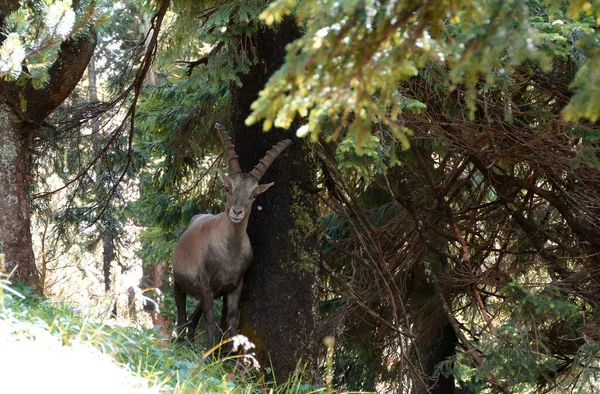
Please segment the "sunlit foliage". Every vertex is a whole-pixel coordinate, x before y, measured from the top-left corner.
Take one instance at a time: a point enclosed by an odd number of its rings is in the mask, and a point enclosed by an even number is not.
[[[369,132],[372,123],[383,123],[407,147],[411,132],[403,120],[403,112],[417,113],[423,104],[416,105],[398,89],[398,85],[423,71],[427,63],[434,62],[449,70],[448,86],[464,85],[469,113],[474,116],[476,97],[511,75],[517,66],[539,67],[548,72],[554,60],[577,52],[579,58],[577,75],[573,86],[577,92],[562,114],[567,119],[585,118],[595,121],[600,115],[600,103],[595,89],[600,56],[598,32],[593,28],[600,16],[599,2],[524,1],[520,0],[495,2],[491,1],[460,2],[452,1],[418,2],[386,1],[296,1],[280,0],[272,2],[260,18],[269,25],[280,22],[285,15],[292,14],[305,24],[305,35],[289,46],[285,66],[272,78],[254,105],[254,111],[247,121],[251,124],[262,119],[264,129],[269,130],[272,126],[289,128],[295,116],[302,116],[314,141],[328,121],[334,126],[334,137],[339,136],[345,126],[361,143]]]
[[[78,10],[74,9],[71,0],[41,0],[30,2],[27,7],[22,7],[8,15],[4,21],[2,34],[6,36],[0,46],[0,79],[15,80],[25,73],[26,77],[32,80],[34,87],[43,87],[49,79],[48,70],[57,57],[62,42],[77,34],[89,34],[89,32],[84,32],[86,25],[96,23],[99,19],[94,13],[94,2],[78,2]]]

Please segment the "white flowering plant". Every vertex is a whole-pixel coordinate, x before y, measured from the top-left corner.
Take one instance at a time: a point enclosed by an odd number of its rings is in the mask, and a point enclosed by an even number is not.
[[[223,347],[231,342],[231,353],[225,357],[220,359],[218,362],[229,360],[237,360],[236,365],[244,367],[244,369],[253,369],[257,370],[260,369],[260,364],[256,358],[256,354],[250,351],[256,348],[255,344],[250,341],[248,337],[239,334],[224,340],[205,352],[202,357],[203,360],[211,357]]]
[[[48,70],[56,59],[60,50],[60,44],[78,32],[90,20],[79,20],[72,6],[72,0],[40,0],[28,6],[22,3],[20,8],[7,16],[1,28],[1,34],[6,37],[2,42],[0,39],[0,79],[15,80],[22,76],[31,79],[34,88],[42,88],[48,80]],[[93,13],[89,9],[82,14],[88,19],[93,18]]]

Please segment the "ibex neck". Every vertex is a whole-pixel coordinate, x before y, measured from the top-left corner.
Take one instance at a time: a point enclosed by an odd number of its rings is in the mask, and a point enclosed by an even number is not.
[[[225,212],[222,217],[221,225],[224,231],[225,237],[230,242],[235,242],[242,238],[247,236],[246,231],[249,218],[248,214],[241,222],[237,223],[232,222]]]

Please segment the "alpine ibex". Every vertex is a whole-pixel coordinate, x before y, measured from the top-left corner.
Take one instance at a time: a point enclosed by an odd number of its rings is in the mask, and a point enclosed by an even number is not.
[[[246,230],[252,205],[257,195],[265,191],[275,183],[259,184],[260,180],[274,160],[292,141],[286,140],[277,143],[259,162],[250,173],[242,172],[235,151],[235,147],[225,129],[218,122],[215,126],[219,133],[224,146],[229,168],[229,175],[220,174],[226,190],[226,211],[217,215],[205,214],[195,215],[176,245],[173,257],[174,294],[177,310],[177,337],[181,340],[187,325],[189,339],[193,342],[196,329],[201,315],[205,315],[208,349],[214,345],[215,329],[213,310],[213,299],[223,296],[223,309],[221,323],[221,329],[233,337],[236,333],[239,300],[241,295],[244,274],[254,255]],[[199,302],[188,322],[186,314],[186,295],[196,298]]]

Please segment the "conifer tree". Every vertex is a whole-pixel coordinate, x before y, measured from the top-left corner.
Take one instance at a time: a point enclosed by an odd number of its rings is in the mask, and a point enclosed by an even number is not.
[[[44,2],[34,3],[43,13],[38,20],[27,18],[34,10],[17,1],[3,2],[0,11],[0,27],[4,31],[0,37],[0,50],[2,57],[0,64],[0,187],[3,191],[3,196],[0,200],[0,251],[5,254],[7,272],[15,271],[17,279],[37,289],[39,284],[32,247],[30,228],[30,200],[29,191],[33,175],[30,170],[31,149],[40,136],[39,132],[47,116],[65,100],[78,83],[86,68],[95,46],[95,32],[86,25],[90,22],[86,17],[85,8],[74,10],[68,1],[56,1],[49,6]],[[29,35],[34,31],[40,33],[36,38]],[[83,15],[76,19],[76,11]],[[30,45],[28,53],[23,45]]]

